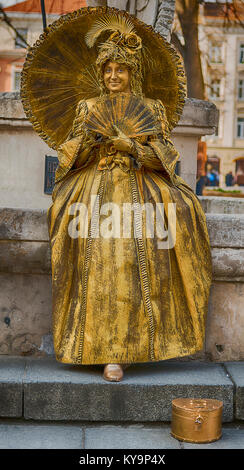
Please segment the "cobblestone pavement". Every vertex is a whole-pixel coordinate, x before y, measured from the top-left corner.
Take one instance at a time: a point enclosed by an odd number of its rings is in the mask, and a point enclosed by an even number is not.
[[[0,421],[0,449],[166,449],[244,449],[244,423],[232,424],[224,425],[222,429],[222,438],[218,441],[207,444],[193,444],[179,441],[173,438],[170,434],[170,423],[166,424],[155,423],[151,424],[126,424],[122,425],[110,424],[89,425],[82,423],[73,424],[65,423],[46,423],[26,422],[6,419]]]

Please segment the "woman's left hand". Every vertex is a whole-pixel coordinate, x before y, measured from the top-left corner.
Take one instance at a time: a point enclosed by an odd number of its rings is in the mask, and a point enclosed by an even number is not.
[[[117,133],[117,136],[113,136],[109,138],[108,142],[112,144],[117,150],[126,152],[131,153],[133,152],[133,141],[124,134],[118,127],[114,125],[114,127]]]

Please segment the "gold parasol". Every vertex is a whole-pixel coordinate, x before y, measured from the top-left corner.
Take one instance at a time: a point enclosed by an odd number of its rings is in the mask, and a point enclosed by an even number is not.
[[[186,94],[186,80],[182,60],[171,44],[152,28],[126,12],[113,8],[103,7],[91,8],[83,8],[61,17],[49,26],[29,50],[23,67],[21,83],[21,98],[26,115],[32,124],[35,131],[47,142],[49,146],[55,149],[65,140],[71,129],[75,115],[77,105],[80,100],[92,98],[100,95],[100,88],[95,63],[98,53],[98,44],[89,49],[85,41],[85,36],[95,21],[103,15],[111,13],[130,19],[134,26],[136,32],[142,39],[148,60],[144,60],[144,72],[143,93],[147,98],[160,99],[165,107],[170,129],[174,128],[181,115]],[[106,40],[109,34],[107,32],[102,39]]]

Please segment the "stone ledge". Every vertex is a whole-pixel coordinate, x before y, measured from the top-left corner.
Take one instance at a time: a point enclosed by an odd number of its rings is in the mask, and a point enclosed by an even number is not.
[[[224,214],[239,214],[244,215],[244,198],[223,197],[211,196],[198,196],[202,206],[205,213]]]
[[[47,274],[51,273],[51,265],[50,246],[47,222],[47,212],[44,210],[28,210],[5,208],[0,208],[0,272],[11,273]],[[213,267],[213,271],[214,279],[221,280],[227,280],[240,282],[244,281],[244,216],[241,214],[217,214],[207,213],[206,217],[212,251]]]
[[[228,248],[225,249],[221,248],[212,248],[211,252],[212,256],[213,270],[213,276],[214,280],[226,280],[228,277],[232,282],[235,281],[240,282],[244,281],[244,249],[240,249]]]
[[[0,208],[0,240],[10,240],[47,242],[49,239],[47,221],[47,211],[39,209],[34,210],[7,208]],[[240,214],[217,214],[207,213],[206,217],[210,240],[212,247],[237,248],[244,248],[244,239],[243,235],[244,231],[244,215]]]
[[[0,273],[42,274],[51,274],[51,254],[50,243],[47,241],[42,242],[34,241],[24,241],[0,240]],[[211,252],[213,265],[213,276],[214,280],[227,280],[240,282],[244,282],[244,249],[226,248],[212,248]]]
[[[244,215],[236,214],[212,214],[207,213],[206,216],[208,230],[210,239],[210,243],[212,248],[244,248]]]
[[[200,127],[214,127],[218,125],[218,121],[219,113],[214,103],[208,101],[195,99],[196,98],[187,98],[185,104],[181,118],[178,123],[178,126],[183,126]]]
[[[234,386],[221,364],[206,363],[200,362],[189,363],[172,360],[155,363],[133,364],[126,371],[123,381],[118,383],[104,381],[102,377],[102,366],[79,366],[57,362],[55,358],[25,358],[0,356],[1,372],[1,390],[5,388],[4,398],[12,387],[16,392],[13,398],[9,397],[6,403],[1,402],[4,410],[0,409],[0,416],[21,417],[21,404],[23,392],[23,417],[27,419],[40,420],[103,421],[162,422],[171,420],[171,400],[178,397],[214,398],[224,401],[223,422],[232,422],[233,415]]]
[[[7,240],[38,241],[48,241],[49,239],[48,235],[47,218],[47,211],[38,209],[36,210],[21,209],[5,208],[0,208],[0,240]]]
[[[194,128],[195,127],[195,133],[206,134],[215,132],[215,128],[218,124],[218,111],[216,107],[213,103],[207,101],[190,98],[187,98],[185,104],[182,115],[177,127]],[[24,123],[25,120],[31,128],[31,124],[27,119],[24,112],[20,98],[20,94],[16,92],[0,93],[0,125],[10,125],[10,120],[15,121],[15,125],[19,126]],[[203,129],[202,132],[196,130],[198,128]],[[208,127],[210,131],[207,131]]]
[[[7,273],[38,274],[47,274],[51,273],[51,258],[50,243],[47,241],[36,241],[0,240],[0,273]]]

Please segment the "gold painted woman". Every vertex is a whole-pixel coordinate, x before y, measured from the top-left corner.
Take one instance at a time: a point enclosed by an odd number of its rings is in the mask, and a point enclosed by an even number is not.
[[[185,90],[185,78],[181,60],[171,45],[150,27],[123,11],[101,7],[82,9],[60,18],[48,28],[29,52],[24,67],[22,81],[22,99],[25,110],[35,129],[50,146],[57,150],[59,161],[52,198],[53,202],[48,211],[48,221],[51,249],[53,299],[53,330],[56,359],[65,364],[104,364],[103,378],[117,382],[123,378],[123,368],[132,363],[151,362],[193,354],[203,347],[212,268],[209,241],[205,217],[199,201],[193,191],[174,171],[179,156],[170,139],[170,132],[178,121],[184,104]],[[151,209],[155,217],[150,226],[147,217]]]

